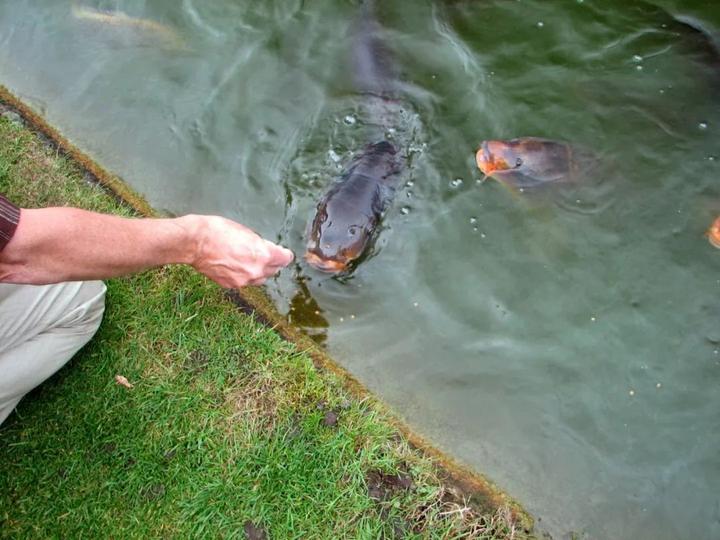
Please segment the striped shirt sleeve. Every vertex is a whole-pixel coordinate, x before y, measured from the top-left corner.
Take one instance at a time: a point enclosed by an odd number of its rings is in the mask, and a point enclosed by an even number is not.
[[[12,237],[18,225],[20,214],[20,210],[0,194],[0,252],[5,247]]]

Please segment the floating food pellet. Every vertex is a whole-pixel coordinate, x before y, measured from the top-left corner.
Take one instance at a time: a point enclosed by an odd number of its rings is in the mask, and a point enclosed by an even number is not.
[[[418,302],[414,302],[413,305],[414,307],[418,307],[419,305],[419,303]]]
[[[339,320],[340,322],[344,322],[344,318],[342,317],[340,317]]]
[[[452,180],[449,185],[453,188],[456,188],[462,185],[463,181],[462,178],[457,178],[453,180]]]
[[[345,124],[350,125],[354,125],[356,122],[356,118],[352,115],[346,115],[343,120]]]
[[[702,130],[704,130],[708,128],[708,124],[705,122],[701,122],[698,124],[698,128]]]
[[[639,55],[636,54],[635,56],[634,54],[632,58],[634,62],[638,63],[643,61],[643,57]]]
[[[629,389],[629,394],[630,396],[634,396],[635,395],[635,391],[631,389],[630,391]]]
[[[404,207],[401,207],[400,212],[402,215],[406,215],[410,213],[410,207],[406,206],[402,206]]]
[[[537,27],[542,28],[544,25],[545,24],[541,21],[540,20],[537,24]]]
[[[662,384],[658,382],[656,385],[656,389],[657,387],[658,389],[662,387]]]
[[[355,319],[355,315],[353,314],[351,314],[350,317],[351,319]]]
[[[592,316],[590,320],[593,322],[597,321],[596,320],[596,317]]]

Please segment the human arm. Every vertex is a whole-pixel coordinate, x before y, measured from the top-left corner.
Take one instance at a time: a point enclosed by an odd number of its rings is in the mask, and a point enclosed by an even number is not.
[[[233,288],[259,284],[292,261],[293,256],[290,251],[264,239],[242,225],[221,217],[192,215],[165,219],[131,219],[72,208],[59,207],[38,209],[22,209],[17,227],[11,240],[0,253],[0,282],[38,284],[76,280],[103,279],[134,273],[153,267],[176,263],[189,265],[224,287]]]

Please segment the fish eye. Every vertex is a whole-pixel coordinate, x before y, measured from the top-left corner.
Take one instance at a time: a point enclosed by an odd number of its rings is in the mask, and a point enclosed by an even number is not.
[[[516,160],[515,165],[516,168],[522,166],[523,162],[522,158],[518,157]]]

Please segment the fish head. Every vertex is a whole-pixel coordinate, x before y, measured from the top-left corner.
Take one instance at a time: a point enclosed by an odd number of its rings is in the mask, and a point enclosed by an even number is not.
[[[320,204],[310,227],[305,256],[306,261],[312,266],[320,271],[337,274],[348,271],[354,262],[360,258],[370,244],[374,227],[372,218],[357,212],[345,212]]]
[[[566,143],[530,137],[509,140],[494,140],[484,141],[476,154],[476,163],[483,174],[493,177],[513,187],[522,188],[534,187],[547,182],[551,182],[564,179],[570,176],[572,151]]]

